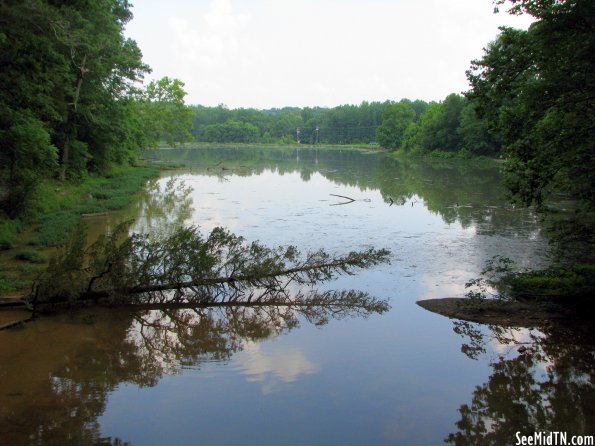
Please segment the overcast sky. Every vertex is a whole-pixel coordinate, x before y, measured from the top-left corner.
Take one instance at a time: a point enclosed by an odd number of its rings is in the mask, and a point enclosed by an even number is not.
[[[188,104],[217,105],[222,103],[231,108],[243,107],[264,108],[291,106],[332,106],[373,101],[408,99],[441,100],[452,92],[462,92],[468,88],[465,73],[472,59],[481,57],[485,45],[496,37],[500,25],[528,28],[529,17],[515,17],[502,12],[494,14],[492,0],[171,0],[136,0],[133,9],[134,18],[127,26],[126,34],[136,40],[153,72],[149,78],[175,77],[185,81]]]

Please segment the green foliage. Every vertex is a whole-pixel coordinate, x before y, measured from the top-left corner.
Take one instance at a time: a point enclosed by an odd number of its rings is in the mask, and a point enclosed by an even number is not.
[[[401,148],[405,132],[408,126],[413,123],[416,115],[415,111],[408,102],[400,102],[386,107],[384,111],[382,124],[377,128],[376,135],[377,140],[382,147],[393,149],[397,149]]]
[[[240,143],[247,143],[256,142],[259,137],[259,129],[253,124],[246,122],[242,123],[234,120],[230,120],[220,124],[212,124],[208,125],[203,128],[203,136],[206,140],[227,143],[231,142]]]
[[[556,0],[494,0],[495,5],[500,5],[510,3],[511,7],[507,10],[510,14],[519,15],[526,13],[540,19],[551,17],[556,14],[563,13],[569,8],[571,8],[578,3],[589,3],[573,0],[569,1],[565,0],[560,1]],[[496,7],[496,12],[498,12],[498,7]]]
[[[56,212],[66,210],[76,206],[80,200],[80,195],[84,193],[83,188],[88,181],[92,181],[92,177],[88,177],[80,183],[69,182],[63,183],[57,180],[45,180],[40,183],[32,202],[31,210],[27,213],[26,217],[30,220],[46,213]]]
[[[192,112],[191,108],[184,105],[184,98],[186,94],[183,88],[185,84],[178,79],[171,79],[167,76],[155,81],[151,81],[146,87],[140,98],[139,108],[144,126],[144,133],[148,147],[156,147],[163,139],[167,144],[173,145],[191,140]]]
[[[99,212],[121,208],[130,203],[134,194],[140,190],[147,180],[156,176],[158,170],[145,168],[138,168],[136,169],[129,169],[119,173],[110,175],[100,179],[85,189],[85,195],[91,196],[91,199],[75,208],[75,212],[82,213]]]
[[[24,213],[32,204],[37,185],[44,179],[59,173],[60,178],[82,179],[91,171],[108,172],[112,165],[130,163],[145,145],[144,126],[134,85],[150,69],[142,63],[140,51],[133,40],[124,38],[124,25],[131,19],[130,6],[126,0],[51,2],[25,0],[21,2],[1,2],[0,70],[0,206],[11,218]],[[174,88],[180,84],[173,81]]]
[[[20,221],[16,220],[8,220],[8,219],[0,222],[0,250],[4,250],[9,249],[15,246],[17,238],[17,234],[21,226]]]
[[[437,150],[454,152],[464,150],[471,154],[486,155],[495,155],[499,153],[499,140],[488,133],[485,121],[474,113],[475,107],[459,95],[448,95],[443,102],[430,104],[420,100],[413,101],[406,99],[396,102],[363,102],[359,105],[343,105],[328,109],[320,108],[288,108],[267,110],[243,109],[231,110],[222,105],[215,107],[193,106],[194,126],[192,132],[196,140],[204,142],[237,143],[296,144],[298,140],[302,144],[368,144],[375,142],[386,148],[414,153],[427,153]]]
[[[366,268],[388,261],[389,251],[372,249],[362,252],[353,252],[335,259],[322,250],[310,253],[303,259],[293,246],[270,249],[257,242],[247,244],[243,238],[217,227],[205,237],[194,227],[180,227],[166,235],[140,234],[127,235],[129,222],[120,225],[109,235],[101,237],[89,247],[85,247],[86,233],[81,225],[72,233],[67,244],[51,261],[46,271],[39,280],[36,295],[39,301],[51,301],[58,299],[74,300],[79,297],[104,295],[134,303],[190,301],[197,303],[206,303],[240,301],[246,302],[257,301],[272,296],[276,298],[288,298],[289,283],[311,286],[330,279],[340,272],[350,274],[354,268]]]
[[[543,2],[518,2],[514,10],[536,13],[540,19],[526,32],[503,27],[499,38],[489,46],[483,59],[475,61],[468,75],[473,87],[469,95],[477,99],[480,112],[486,115],[491,125],[502,132],[508,155],[511,159],[509,185],[513,194],[526,204],[541,204],[552,191],[562,189],[582,200],[593,202],[593,126],[590,112],[593,106],[593,87],[585,73],[591,72],[591,53],[594,43],[592,29],[595,6],[589,2],[566,2],[558,4]]]
[[[471,158],[473,155],[464,148],[456,152],[439,150],[434,150],[427,155],[434,158],[451,159],[464,159]]]
[[[367,144],[375,139],[375,131],[382,121],[382,113],[389,102],[363,102],[359,105],[343,105],[328,109],[317,107],[313,108],[307,107],[303,108],[287,107],[280,109],[259,110],[242,108],[231,110],[222,105],[215,107],[193,106],[194,124],[192,132],[197,141],[206,142],[241,142],[246,141],[270,144],[295,144],[299,138],[301,144]],[[416,113],[424,108],[425,103],[421,101],[407,102],[413,105]]]
[[[15,254],[15,259],[31,263],[40,264],[47,263],[49,258],[45,255],[37,251],[20,251]]]
[[[57,155],[56,148],[50,142],[50,136],[43,123],[34,117],[28,112],[16,112],[3,117],[7,130],[0,129],[0,205],[10,217],[15,217],[25,209],[29,203],[41,178],[54,170],[57,166]]]
[[[476,104],[456,94],[451,94],[441,102],[428,104],[419,115],[417,120],[410,122],[402,134],[400,147],[403,151],[415,154],[429,154],[440,157],[496,156],[500,153],[500,140],[499,135],[488,130],[487,121],[476,114]],[[385,140],[384,144],[395,144]],[[379,135],[379,142],[383,142]]]
[[[20,289],[24,286],[24,282],[18,279],[11,277],[7,276],[0,270],[0,295],[6,294]]]
[[[464,285],[469,289],[466,295],[472,299],[483,299],[496,298],[511,301],[556,301],[561,303],[574,304],[581,302],[588,302],[595,291],[595,266],[591,264],[576,264],[571,267],[562,267],[555,265],[539,270],[533,270],[517,271],[514,262],[507,258],[498,255],[486,262],[486,266],[479,277],[471,280]]]
[[[40,220],[38,232],[30,241],[30,245],[51,247],[63,245],[68,239],[70,232],[74,230],[81,221],[81,214],[101,212],[123,208],[133,200],[134,194],[140,190],[148,179],[157,175],[158,169],[140,168],[129,169],[103,177],[89,180],[88,185],[81,190],[77,188],[79,198],[82,194],[85,198],[76,201],[70,200],[61,204],[57,203],[47,207],[45,212]],[[50,195],[57,196],[50,191]]]
[[[495,156],[500,154],[501,140],[499,132],[490,132],[486,120],[481,118],[477,115],[476,104],[471,101],[466,101],[460,113],[460,122],[457,131],[461,138],[461,143],[464,150],[471,154],[478,156]]]
[[[68,239],[70,232],[80,223],[81,219],[80,215],[76,213],[67,211],[45,214],[40,221],[40,226],[39,233],[30,240],[29,244],[36,246],[41,246],[50,247],[63,245]]]
[[[571,269],[567,268],[553,267],[542,270],[532,271],[517,274],[507,279],[506,284],[510,290],[510,294],[517,300],[540,299],[553,299],[560,298],[568,300],[572,298],[576,298],[588,300],[592,297],[595,290],[595,268],[591,265],[578,265]]]
[[[595,3],[587,1],[561,1],[511,0],[513,13],[528,13],[539,19],[526,31],[504,28],[496,40],[489,45],[482,59],[474,61],[468,75],[472,88],[468,95],[477,105],[477,111],[487,119],[490,130],[500,132],[508,159],[506,183],[513,197],[523,205],[537,205],[543,212],[547,203],[561,193],[574,202],[574,220],[586,222],[595,209],[595,168],[593,154],[595,130],[591,113],[595,105],[592,57],[595,40],[593,29],[595,13]],[[592,243],[586,255],[580,251],[581,262],[586,257],[594,258]],[[554,241],[564,242],[565,237],[552,233]],[[586,234],[586,240],[593,240],[591,225],[591,234]]]
[[[443,102],[436,104],[432,104],[426,113],[422,116],[420,126],[422,145],[425,152],[431,152],[435,150],[439,150],[447,152],[455,152],[463,148],[463,144],[459,134],[460,118],[461,111],[465,102],[461,96],[454,94],[450,94]]]

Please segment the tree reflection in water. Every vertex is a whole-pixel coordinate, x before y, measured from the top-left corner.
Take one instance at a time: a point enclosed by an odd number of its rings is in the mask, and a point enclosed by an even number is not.
[[[314,305],[255,306],[223,306],[207,308],[166,308],[131,311],[95,309],[33,322],[24,329],[2,332],[0,352],[0,436],[3,444],[35,444],[54,445],[89,444],[106,445],[125,444],[122,440],[102,437],[97,419],[105,410],[109,394],[122,383],[131,383],[141,387],[155,386],[164,375],[181,373],[184,367],[198,368],[206,362],[226,360],[249,345],[284,334],[299,326],[301,321],[322,325],[333,319],[349,317],[364,317],[389,310],[388,304],[362,293],[326,293],[326,300],[311,299]],[[3,346],[19,346],[12,349]]]
[[[449,434],[445,441],[457,445],[502,445],[516,442],[516,434],[531,436],[535,432],[567,432],[569,440],[572,435],[593,435],[595,428],[595,392],[593,386],[595,375],[595,347],[593,330],[588,323],[570,326],[552,324],[539,330],[515,329],[490,325],[488,335],[475,324],[464,322],[455,322],[455,331],[466,338],[461,350],[472,359],[486,353],[487,343],[491,344],[498,357],[490,364],[492,370],[488,382],[476,387],[470,404],[464,404],[459,408],[460,418],[456,425],[459,431]]]
[[[187,185],[179,176],[173,175],[164,182],[156,181],[149,182],[146,187],[145,192],[135,204],[136,212],[134,216],[135,223],[133,231],[139,233],[153,233],[164,234],[171,233],[174,229],[182,226],[187,219],[188,221],[194,210],[191,195],[193,188]]]

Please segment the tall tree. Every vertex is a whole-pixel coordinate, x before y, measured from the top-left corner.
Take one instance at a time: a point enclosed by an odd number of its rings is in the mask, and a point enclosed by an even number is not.
[[[498,38],[488,46],[482,59],[474,61],[467,75],[473,89],[466,96],[476,101],[478,113],[487,118],[490,128],[501,131],[507,163],[507,184],[513,196],[525,205],[535,204],[542,207],[556,193],[562,192],[576,204],[572,231],[590,246],[586,250],[580,249],[583,257],[593,259],[593,229],[592,215],[595,204],[595,167],[593,157],[595,130],[593,111],[595,107],[594,53],[595,49],[595,4],[589,0],[496,0],[497,5],[509,3],[513,14],[528,13],[537,19],[527,31],[504,28]]]
[[[0,208],[11,217],[17,216],[26,206],[41,178],[57,168],[56,147],[51,144],[54,128],[61,120],[65,106],[64,95],[61,87],[68,79],[68,59],[61,51],[49,25],[56,17],[56,11],[45,2],[26,0],[21,2],[11,1],[0,2]]]
[[[57,168],[57,149],[50,141],[50,135],[42,122],[26,111],[12,112],[10,128],[0,131],[0,150],[1,178],[4,191],[1,202],[5,211],[9,217],[15,217],[20,213],[24,211],[40,180],[43,176]]]
[[[382,124],[378,128],[376,133],[377,139],[381,146],[390,149],[397,149],[401,148],[404,134],[407,128],[414,120],[416,113],[409,101],[403,101],[387,106],[384,111]]]
[[[460,114],[460,124],[457,131],[461,138],[463,147],[467,152],[476,155],[491,156],[495,156],[499,154],[501,145],[500,136],[499,132],[490,132],[485,119],[478,117],[476,109],[476,104],[472,101],[466,101],[464,106]]]
[[[2,107],[0,127],[7,132],[13,124],[13,119],[26,113],[33,119],[37,119],[50,135],[52,143],[58,148],[60,165],[59,176],[63,179],[84,170],[90,165],[96,165],[123,158],[117,151],[130,148],[129,108],[127,102],[131,88],[150,69],[141,61],[141,53],[135,42],[123,36],[124,26],[132,17],[128,0],[26,0],[20,1],[8,0],[0,3],[0,21],[2,28],[0,35],[0,103]]]
[[[149,69],[141,60],[141,53],[134,41],[124,38],[123,34],[124,26],[132,17],[128,0],[76,0],[68,2],[56,2],[55,6],[59,15],[57,20],[50,24],[63,52],[69,56],[70,68],[70,81],[64,85],[68,106],[60,127],[58,144],[61,150],[61,160],[60,178],[64,179],[69,168],[75,173],[85,168],[87,161],[96,157],[106,158],[106,152],[112,149],[109,145],[88,137],[90,127],[96,130],[101,123],[102,133],[109,132],[110,125],[105,121],[114,120],[114,104],[128,94],[134,82],[140,80]]]
[[[184,104],[186,94],[182,80],[164,77],[156,81],[151,81],[146,87],[140,98],[141,115],[144,122],[144,129],[148,146],[156,147],[161,140],[171,145],[188,141],[192,138],[190,131],[192,124],[192,109]]]

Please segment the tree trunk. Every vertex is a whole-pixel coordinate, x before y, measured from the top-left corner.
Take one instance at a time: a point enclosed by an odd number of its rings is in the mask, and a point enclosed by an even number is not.
[[[267,280],[284,277],[291,281],[301,283],[300,276],[314,271],[327,270],[345,270],[350,267],[365,267],[366,260],[356,259],[348,258],[337,259],[322,263],[306,264],[295,267],[259,275],[201,278],[194,280],[179,282],[156,283],[143,285],[141,284],[112,289],[98,290],[93,290],[92,285],[100,276],[91,278],[86,290],[78,294],[76,301],[100,300],[114,294],[127,295],[174,290],[180,290],[195,287],[214,287],[228,285],[236,291],[251,287],[260,287],[268,290],[263,294],[271,292],[284,291],[284,285],[277,283],[266,283]],[[44,303],[59,303],[69,301],[63,296],[49,296],[44,299]],[[218,304],[216,296],[208,304]],[[381,251],[380,256],[386,255]],[[377,259],[371,262],[376,263]]]
[[[82,60],[81,64],[78,68],[77,80],[74,94],[73,101],[70,105],[72,106],[72,117],[70,113],[68,114],[66,124],[66,132],[64,144],[62,150],[60,174],[59,177],[61,182],[65,182],[67,166],[69,159],[72,133],[76,130],[75,121],[82,83],[85,75],[88,70],[85,68],[87,55],[85,55]]]

